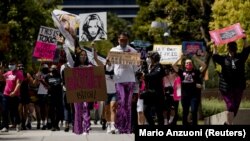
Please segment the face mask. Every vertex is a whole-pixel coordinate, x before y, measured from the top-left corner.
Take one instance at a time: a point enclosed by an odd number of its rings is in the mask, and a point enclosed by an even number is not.
[[[12,71],[16,69],[16,65],[10,65],[8,66],[9,70],[11,70]]]
[[[152,65],[150,64],[152,63],[150,58],[147,58],[146,61],[148,65]]]
[[[191,70],[193,69],[193,65],[190,63],[185,65],[186,69],[190,71]]]

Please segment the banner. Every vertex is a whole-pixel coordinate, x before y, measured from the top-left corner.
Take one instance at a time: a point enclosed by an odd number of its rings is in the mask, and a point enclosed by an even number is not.
[[[160,62],[162,64],[172,64],[178,60],[181,56],[182,50],[182,45],[154,45],[153,50],[158,52],[159,53],[161,57]]]
[[[65,80],[66,92],[67,101],[70,103],[79,102],[83,102],[87,101],[88,102],[101,101],[105,101],[107,96],[106,88],[106,84],[104,68],[103,66],[96,66],[98,67],[94,67],[74,68],[66,68],[65,71],[64,76]]]
[[[182,44],[182,50],[183,54],[190,56],[194,55],[194,54],[198,56],[204,56],[205,54],[205,47],[203,46],[203,42],[192,42],[184,41]]]
[[[112,64],[116,64],[131,65],[140,65],[141,60],[140,57],[140,53],[136,53],[124,52],[109,52],[108,57]]]
[[[226,44],[230,42],[235,41],[245,36],[244,32],[243,34],[243,29],[241,28],[240,23],[236,23],[236,24],[220,29],[215,30],[211,31],[209,31],[209,33],[211,37],[211,38],[215,43],[215,45],[221,45]]]
[[[45,60],[53,60],[55,55],[57,44],[56,35],[57,37],[60,33],[59,30],[53,28],[42,26],[41,25],[39,32],[36,44],[34,49],[33,56],[34,57],[38,59]]]

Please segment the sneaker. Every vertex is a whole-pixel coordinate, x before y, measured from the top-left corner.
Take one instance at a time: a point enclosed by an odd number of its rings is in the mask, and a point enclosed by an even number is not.
[[[60,128],[58,127],[53,127],[52,126],[51,131],[60,131]]]
[[[102,119],[102,130],[105,130],[106,129],[106,125],[107,121],[104,119]]]
[[[26,126],[30,131],[32,127],[31,124],[31,123],[28,123]]]
[[[20,130],[20,126],[18,125],[16,125],[16,131],[19,132]]]
[[[89,134],[90,133],[84,132],[83,133],[84,137],[85,136]]]
[[[111,125],[108,123],[106,128],[107,130],[107,132],[108,134],[112,133],[111,129]]]
[[[69,126],[65,127],[64,131],[67,132],[69,132]]]
[[[39,131],[40,127],[40,123],[37,123],[37,128]]]
[[[110,128],[112,134],[116,134],[116,129],[113,123],[112,125],[111,123]]]
[[[8,132],[8,130],[5,126],[4,128],[2,128],[1,132]]]
[[[47,126],[45,125],[43,125],[42,130],[46,130]]]

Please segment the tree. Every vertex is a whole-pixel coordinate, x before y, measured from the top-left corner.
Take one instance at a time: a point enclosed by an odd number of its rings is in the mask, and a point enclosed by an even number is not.
[[[10,31],[10,45],[7,52],[0,52],[6,56],[2,59],[7,60],[14,57],[21,61],[26,65],[31,63],[32,51],[41,25],[53,27],[53,22],[51,16],[52,11],[55,7],[63,1],[59,0],[23,0],[9,0],[0,2],[0,12],[1,16],[0,19],[0,23],[4,24],[8,24]]]

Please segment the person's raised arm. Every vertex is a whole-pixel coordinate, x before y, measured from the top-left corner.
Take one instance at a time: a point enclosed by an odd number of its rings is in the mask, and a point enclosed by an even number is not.
[[[183,59],[184,55],[182,54],[180,58],[174,63],[173,62],[172,66],[176,73],[177,71],[178,73],[179,66],[178,68],[178,63]]]
[[[193,55],[193,58],[198,62],[201,67],[200,68],[200,72],[203,72],[207,66],[206,64],[195,55]]]

